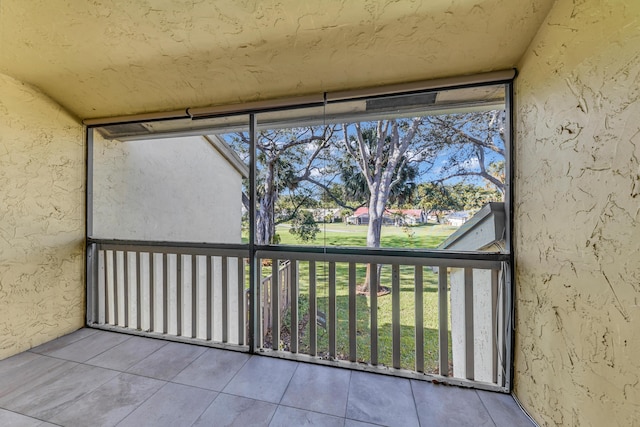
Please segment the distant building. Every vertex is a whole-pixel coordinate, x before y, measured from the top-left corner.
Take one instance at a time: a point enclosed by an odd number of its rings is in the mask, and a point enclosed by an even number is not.
[[[383,225],[394,225],[398,226],[423,224],[427,222],[427,215],[422,209],[387,209],[383,216]],[[358,225],[368,225],[369,221],[369,212],[367,207],[360,207],[354,211],[354,213],[345,220],[347,224]]]
[[[467,222],[471,217],[471,211],[459,211],[455,212],[449,214],[445,216],[444,220],[445,224],[448,224],[454,226],[460,226]]]

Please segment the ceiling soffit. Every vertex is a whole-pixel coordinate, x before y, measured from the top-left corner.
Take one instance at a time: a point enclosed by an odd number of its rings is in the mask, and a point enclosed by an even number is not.
[[[80,118],[100,117],[242,102],[505,69],[515,65],[548,12],[553,0],[401,0],[391,1],[313,0],[248,1],[232,0],[157,0],[72,2],[59,0],[3,0],[0,4],[0,71],[39,88]]]

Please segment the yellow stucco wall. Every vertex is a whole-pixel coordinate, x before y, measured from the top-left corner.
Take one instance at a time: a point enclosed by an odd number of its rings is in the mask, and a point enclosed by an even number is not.
[[[517,281],[515,377],[515,392],[531,415],[542,425],[582,426],[637,425],[640,421],[640,5],[637,0],[558,0],[519,65],[521,73],[516,83],[517,109],[515,234],[517,255]]]
[[[58,105],[36,90],[0,73],[0,359],[4,358],[79,328],[84,322],[83,248],[84,230],[84,151],[81,125]]]

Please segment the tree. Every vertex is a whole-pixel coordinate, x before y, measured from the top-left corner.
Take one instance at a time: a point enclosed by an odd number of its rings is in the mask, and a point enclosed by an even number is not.
[[[418,185],[417,196],[421,208],[436,215],[439,223],[443,211],[458,210],[478,210],[488,202],[501,200],[502,194],[495,187],[489,188],[472,184],[466,184],[461,182],[451,185],[444,185],[438,182],[431,182]]]
[[[311,173],[320,154],[328,145],[334,129],[329,126],[310,126],[301,128],[271,129],[259,131],[256,138],[257,164],[256,190],[257,196],[256,227],[256,244],[260,245],[274,243],[275,227],[278,222],[283,222],[294,219],[298,214],[308,196],[298,194],[293,196],[291,200],[299,203],[289,208],[289,213],[276,222],[276,208],[281,193],[286,190],[293,191],[301,188],[301,184],[311,178]],[[248,158],[249,134],[240,132],[233,135],[229,143],[238,152]],[[244,196],[243,201],[248,210],[248,197]]]
[[[485,180],[503,194],[505,190],[504,184],[505,134],[505,110],[493,110],[491,111],[431,116],[425,119],[428,124],[431,137],[442,142],[444,147],[448,148],[450,154],[442,169],[442,181],[457,177],[465,177],[478,176]]]
[[[393,189],[403,182],[403,173],[407,165],[412,161],[419,159],[427,159],[431,153],[428,146],[418,147],[413,143],[420,139],[420,128],[424,118],[416,117],[411,119],[393,119],[374,122],[356,123],[352,126],[348,124],[343,124],[342,129],[344,134],[343,145],[347,152],[353,160],[365,183],[354,181],[368,193],[369,222],[367,234],[367,247],[378,248],[380,244],[383,216]],[[370,291],[369,274],[363,287],[363,291]],[[410,157],[408,151],[413,144],[413,152]]]
[[[461,210],[463,207],[456,195],[455,191],[450,186],[446,186],[440,183],[435,183],[431,182],[418,185],[417,191],[419,200],[419,206],[429,213],[435,213],[439,223],[442,216],[442,211],[455,210]]]
[[[301,211],[291,222],[291,227],[289,231],[292,234],[301,242],[306,242],[313,241],[320,230],[311,212],[307,211]]]

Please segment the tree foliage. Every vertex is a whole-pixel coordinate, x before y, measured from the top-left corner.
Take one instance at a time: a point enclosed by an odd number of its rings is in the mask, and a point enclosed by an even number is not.
[[[301,212],[293,218],[289,232],[295,236],[298,241],[305,242],[313,241],[320,230],[311,212],[305,210]]]
[[[441,168],[442,182],[455,177],[481,177],[504,194],[505,124],[505,110],[492,110],[492,111],[452,114],[426,117],[425,119],[429,126],[431,137],[441,142],[443,149],[448,149],[449,155]]]
[[[329,126],[307,126],[309,127],[267,129],[259,131],[255,143],[257,154],[257,160],[256,192],[258,201],[256,212],[256,244],[263,244],[274,243],[276,219],[276,208],[280,195],[286,190],[293,191],[299,188],[303,182],[312,180],[312,172],[317,165],[318,157],[327,147],[333,133],[333,128]],[[248,133],[240,132],[232,135],[230,143],[236,151],[248,157],[249,137]],[[291,219],[295,218],[301,205],[292,210]]]

